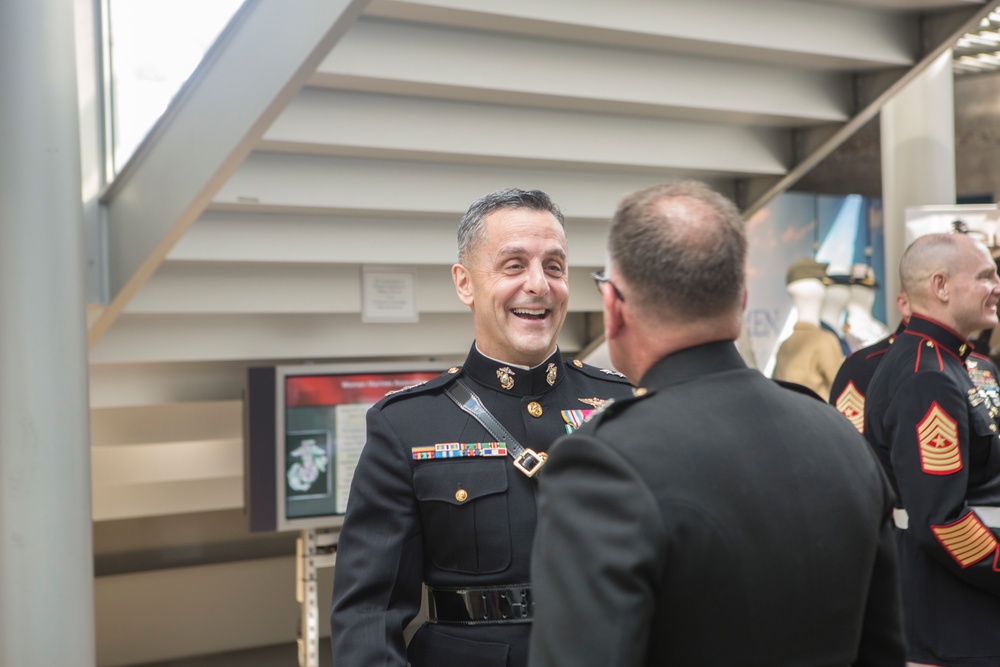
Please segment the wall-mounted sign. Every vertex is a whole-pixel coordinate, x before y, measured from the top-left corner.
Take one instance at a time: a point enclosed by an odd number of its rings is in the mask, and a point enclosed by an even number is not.
[[[385,267],[362,267],[362,321],[366,323],[415,323],[419,320],[416,302],[416,272],[412,269]]]

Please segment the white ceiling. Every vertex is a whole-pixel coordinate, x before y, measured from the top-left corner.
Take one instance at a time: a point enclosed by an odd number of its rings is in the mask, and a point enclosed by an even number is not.
[[[710,182],[751,212],[787,188],[873,116],[887,98],[990,10],[979,1],[825,0],[305,0],[249,0],[101,201],[107,224],[108,302],[93,309],[89,328],[96,519],[101,520],[242,507],[242,386],[247,365],[312,360],[438,358],[445,365],[463,357],[472,337],[471,322],[449,283],[457,221],[472,199],[503,186],[538,188],[548,191],[565,211],[573,271],[571,313],[560,342],[565,352],[580,352],[599,333],[599,301],[586,273],[603,265],[605,224],[622,194],[667,178],[696,177]],[[418,324],[362,324],[361,277],[364,266],[393,266],[415,271]]]

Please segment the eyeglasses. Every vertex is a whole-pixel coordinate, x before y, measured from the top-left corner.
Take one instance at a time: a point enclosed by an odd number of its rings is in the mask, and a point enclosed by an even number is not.
[[[625,297],[617,286],[610,279],[600,272],[593,272],[591,275],[597,285],[598,291],[602,292],[603,285],[606,283],[612,287],[614,294],[620,301],[625,302]]]

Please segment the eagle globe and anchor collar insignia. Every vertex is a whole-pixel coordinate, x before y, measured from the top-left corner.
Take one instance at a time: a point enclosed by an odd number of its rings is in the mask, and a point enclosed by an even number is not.
[[[509,367],[505,366],[500,368],[495,372],[502,388],[509,391],[514,385],[514,376],[517,374]]]

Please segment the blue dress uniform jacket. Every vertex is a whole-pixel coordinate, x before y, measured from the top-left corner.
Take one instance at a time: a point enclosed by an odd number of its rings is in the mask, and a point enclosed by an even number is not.
[[[874,455],[858,432],[824,401],[790,391],[747,368],[731,342],[717,342],[683,350],[660,360],[642,379],[638,397],[616,402],[552,448],[541,486],[533,571],[537,601],[531,645],[531,667],[684,666],[903,665],[903,652],[892,519],[892,492]]]
[[[858,350],[846,359],[839,370],[832,385],[829,402],[848,418],[863,435],[864,431],[864,409],[865,397],[876,369],[891,345],[905,328],[904,324],[900,323],[895,332],[871,345]],[[1000,372],[989,357],[973,352],[966,358],[966,364],[970,377],[976,386],[990,402],[1000,427],[1000,386],[998,382]]]
[[[847,417],[860,433],[864,434],[864,404],[869,385],[877,367],[885,353],[904,329],[902,322],[894,333],[866,347],[859,349],[845,359],[832,383],[829,399],[830,404]]]
[[[898,534],[908,658],[917,662],[950,665],[1000,665],[1000,529],[992,516],[1000,506],[1000,441],[997,437],[996,407],[971,377],[966,361],[971,347],[962,337],[937,322],[915,315],[878,367],[870,386],[865,408],[866,434],[890,476],[906,514]]]
[[[489,443],[497,440],[444,393],[459,377],[522,446],[540,452],[610,398],[632,397],[632,388],[622,375],[576,362],[564,363],[558,351],[540,366],[530,370],[509,367],[481,355],[474,346],[462,369],[454,368],[425,384],[385,397],[367,413],[367,439],[352,483],[345,521],[339,540],[331,617],[333,654],[336,667],[404,666],[408,658],[413,667],[523,667],[526,663],[530,622],[464,625],[442,622],[424,624],[405,647],[403,630],[420,609],[422,584],[441,589],[518,585],[529,583],[530,551],[535,530],[537,480],[514,468],[509,454],[433,459],[434,445],[450,443]]]

